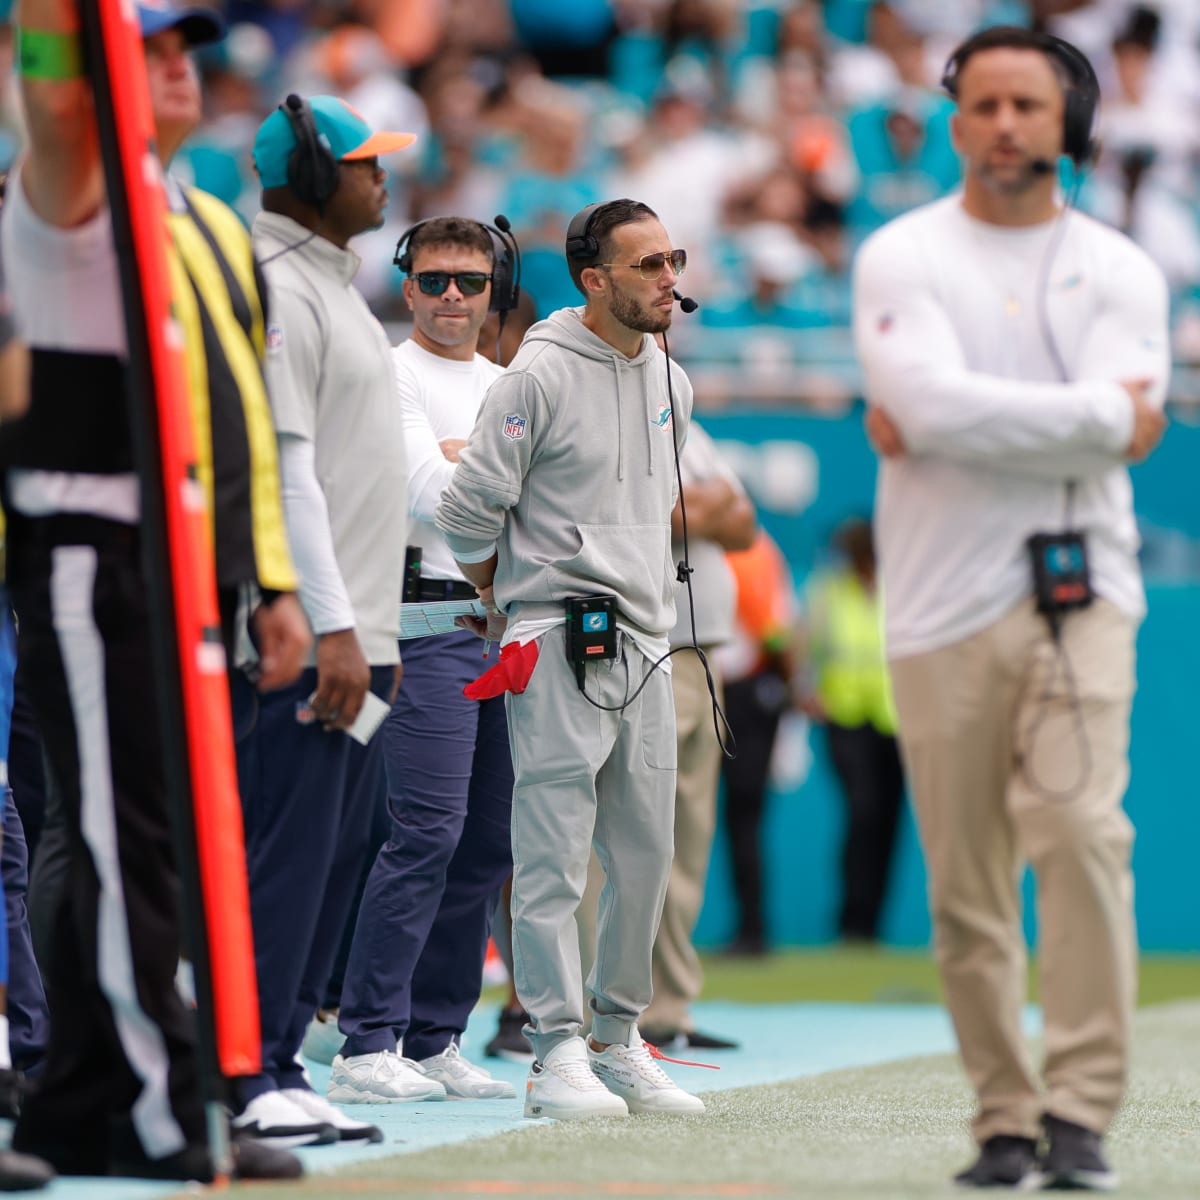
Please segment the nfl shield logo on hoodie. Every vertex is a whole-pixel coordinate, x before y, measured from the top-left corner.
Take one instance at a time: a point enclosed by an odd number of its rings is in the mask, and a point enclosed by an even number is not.
[[[505,437],[511,440],[519,440],[524,437],[528,419],[517,414],[507,414],[504,419],[503,433]]]

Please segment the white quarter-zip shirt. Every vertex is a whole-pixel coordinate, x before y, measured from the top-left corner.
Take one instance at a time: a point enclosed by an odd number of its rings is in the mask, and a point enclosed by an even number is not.
[[[1148,256],[1123,235],[1075,211],[1034,227],[1005,227],[979,221],[966,214],[959,194],[909,212],[875,233],[860,249],[854,269],[854,331],[868,402],[885,410],[902,433],[908,454],[882,462],[876,501],[877,536],[884,582],[888,656],[897,659],[951,645],[996,621],[1033,591],[1026,541],[1032,533],[1061,531],[1068,523],[1087,533],[1094,590],[1137,620],[1145,605],[1137,559],[1138,539],[1124,454],[1132,435],[1133,406],[1120,381],[1149,380],[1151,402],[1164,402],[1170,370],[1166,281]],[[1069,506],[1067,482],[1077,481]]]

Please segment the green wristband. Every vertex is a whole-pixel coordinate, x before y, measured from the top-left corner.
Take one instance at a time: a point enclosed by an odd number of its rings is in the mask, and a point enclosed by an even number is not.
[[[84,75],[82,53],[77,34],[23,28],[19,28],[18,61],[20,74],[29,79],[56,81],[65,81],[79,78]]]

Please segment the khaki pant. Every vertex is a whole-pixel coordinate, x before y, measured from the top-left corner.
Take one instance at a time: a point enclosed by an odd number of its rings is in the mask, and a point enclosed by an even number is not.
[[[653,1000],[640,1019],[644,1027],[672,1032],[691,1029],[690,1004],[699,996],[703,983],[703,971],[692,938],[702,905],[716,818],[717,794],[721,751],[714,730],[712,705],[702,661],[694,652],[685,650],[673,656],[673,688],[676,710],[678,756],[674,827],[674,855],[660,924],[653,951]]]
[[[1066,618],[1061,639],[1068,672],[1030,601],[991,626],[958,644],[891,663],[903,748],[927,864],[937,960],[965,1068],[979,1100],[973,1131],[980,1142],[998,1133],[1035,1137],[1044,1110],[1102,1134],[1119,1106],[1126,1080],[1130,1027],[1137,983],[1130,861],[1133,829],[1120,804],[1128,781],[1129,718],[1134,687],[1134,624],[1111,604],[1100,600]],[[1017,880],[1027,860],[1037,882],[1040,988],[1044,1012],[1045,1096],[1041,1095],[1019,1024],[1026,993],[1026,963]]]

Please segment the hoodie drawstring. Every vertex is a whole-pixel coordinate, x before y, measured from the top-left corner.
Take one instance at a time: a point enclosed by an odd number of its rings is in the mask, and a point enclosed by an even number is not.
[[[617,475],[618,482],[624,479],[623,460],[622,412],[623,408],[622,397],[622,385],[623,369],[621,363],[615,359],[612,360],[615,377],[617,413],[617,436],[618,452]]]
[[[647,364],[642,367],[639,373],[641,377],[643,401],[643,409],[646,414],[646,419],[643,423],[645,432],[646,444],[648,459],[648,476],[654,476],[653,445],[653,435],[651,425],[651,415],[650,411],[651,399],[649,385],[650,366]]]

